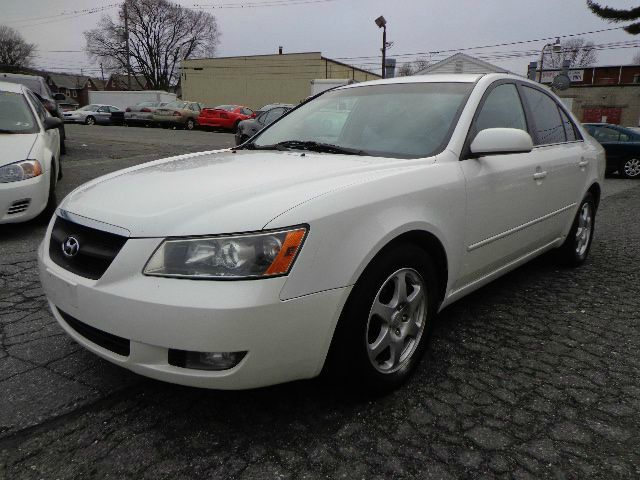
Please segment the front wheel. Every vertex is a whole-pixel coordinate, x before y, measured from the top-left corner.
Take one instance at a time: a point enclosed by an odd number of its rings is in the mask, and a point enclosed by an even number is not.
[[[373,261],[355,285],[340,318],[328,356],[324,372],[348,386],[375,393],[386,393],[402,385],[409,377],[426,349],[431,328],[437,309],[437,276],[430,257],[425,251],[412,244],[402,244],[384,253]]]
[[[625,161],[620,168],[620,172],[623,177],[628,178],[636,178],[640,177],[640,159],[634,158],[630,158]]]
[[[588,193],[581,202],[570,231],[563,245],[558,249],[557,254],[559,262],[565,266],[576,267],[582,264],[587,258],[591,247],[595,225],[595,219],[596,211],[594,198],[591,193]]]
[[[87,125],[95,125],[95,118],[92,116],[88,116],[87,118],[86,116],[85,123]]]

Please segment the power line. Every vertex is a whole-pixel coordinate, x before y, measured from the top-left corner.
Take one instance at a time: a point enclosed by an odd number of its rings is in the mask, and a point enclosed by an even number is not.
[[[247,2],[240,4],[195,4],[191,7],[184,7],[187,8],[204,10],[207,9],[230,9],[259,8],[268,7],[289,6],[335,2],[336,0],[268,0],[264,2]]]
[[[25,24],[16,26],[16,28],[26,28],[59,22],[84,16],[102,12],[119,6],[119,4],[113,4],[91,9],[85,9],[85,11],[77,11],[81,13],[63,13],[52,16],[47,20],[41,21],[36,21],[36,23],[28,23],[38,19],[24,19],[19,21],[15,21],[12,23],[21,22],[28,22]]]

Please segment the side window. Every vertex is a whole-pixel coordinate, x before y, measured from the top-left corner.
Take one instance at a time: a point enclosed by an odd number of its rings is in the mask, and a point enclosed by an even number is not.
[[[575,141],[579,139],[579,138],[573,123],[565,113],[562,109],[559,109],[562,120],[564,127],[566,136],[568,141]]]
[[[109,109],[111,113],[117,112],[121,111],[116,107],[109,107]]]
[[[619,139],[619,132],[613,128],[602,126],[595,128],[593,134],[594,138],[600,142],[617,142]]]
[[[108,107],[99,107],[97,111],[99,113],[109,113],[109,111]]]
[[[476,119],[475,124],[475,133],[490,128],[515,128],[527,131],[526,121],[524,112],[515,84],[501,84],[494,88],[486,98]]]
[[[245,115],[249,115],[249,116],[253,114],[253,111],[247,108],[243,108],[241,112]]]
[[[282,116],[284,112],[284,108],[275,108],[267,112],[264,122],[265,125],[269,125]]]
[[[523,87],[524,96],[530,109],[533,119],[534,126],[533,133],[534,145],[544,145],[565,142],[566,140],[565,132],[562,120],[560,116],[559,109],[556,103],[551,97],[536,89],[524,86]]]
[[[45,122],[44,121],[47,116],[47,112],[42,104],[42,103],[31,91],[28,92],[29,98],[34,107],[39,118],[40,118],[41,122]]]
[[[629,142],[630,140],[630,136],[624,132],[620,132],[619,135],[619,141],[622,142]]]

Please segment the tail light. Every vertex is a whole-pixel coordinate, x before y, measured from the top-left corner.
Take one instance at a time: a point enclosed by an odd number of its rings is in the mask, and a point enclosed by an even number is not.
[[[127,112],[131,112],[131,108],[129,107],[127,107],[125,111]]]
[[[139,111],[147,113],[151,113],[151,110],[145,107],[146,108],[143,108]]]
[[[174,111],[172,115],[175,116],[182,116],[182,114],[178,111]]]

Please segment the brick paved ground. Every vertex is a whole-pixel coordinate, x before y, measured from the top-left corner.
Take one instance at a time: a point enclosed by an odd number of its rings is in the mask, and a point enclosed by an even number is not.
[[[640,185],[621,190],[619,180],[606,180],[617,193],[604,199],[598,213],[596,234],[589,262],[578,270],[558,269],[547,256],[536,260],[446,309],[438,319],[430,350],[409,385],[389,396],[374,400],[353,398],[313,381],[244,392],[201,391],[157,382],[133,375],[86,352],[66,336],[48,313],[37,277],[32,243],[13,235],[11,252],[0,253],[0,479],[117,478],[155,479],[202,478],[550,478],[640,478],[640,280]]]

